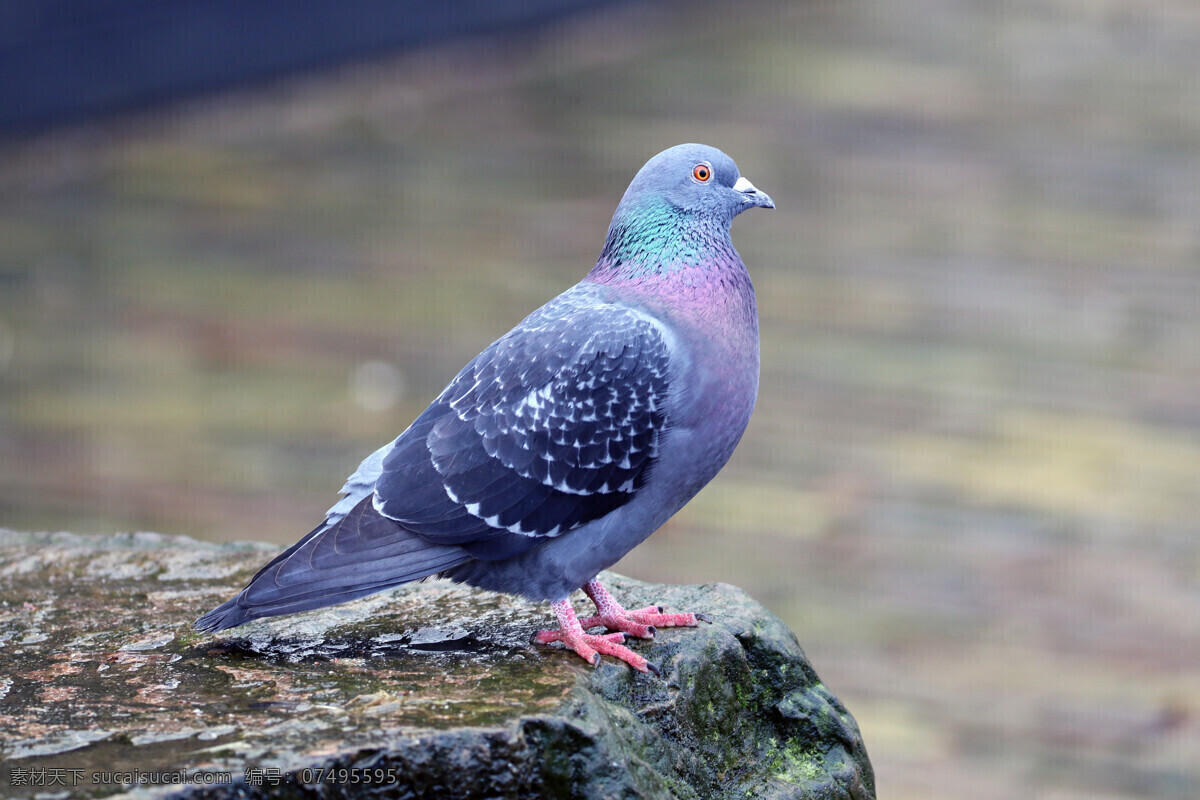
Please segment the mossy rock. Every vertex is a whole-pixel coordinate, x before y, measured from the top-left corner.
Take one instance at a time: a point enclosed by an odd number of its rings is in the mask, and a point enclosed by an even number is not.
[[[652,603],[708,613],[715,624],[660,632],[656,639],[631,645],[663,668],[660,680],[608,659],[595,669],[561,649],[530,645],[532,632],[551,623],[546,607],[434,580],[333,608],[253,623],[212,637],[192,632],[191,621],[235,591],[275,549],[264,545],[214,545],[154,534],[92,537],[0,531],[0,640],[7,653],[0,681],[1,793],[7,796],[360,797],[439,798],[873,798],[873,775],[857,726],[842,704],[821,684],[790,629],[742,591],[729,585],[662,586],[606,575],[615,595],[635,607]]]

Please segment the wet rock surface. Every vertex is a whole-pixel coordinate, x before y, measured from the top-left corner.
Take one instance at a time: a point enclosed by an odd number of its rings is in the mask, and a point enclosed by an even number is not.
[[[190,622],[242,585],[275,548],[256,544],[217,546],[153,533],[98,537],[0,531],[0,640],[5,658],[0,680],[0,794],[7,796],[365,796],[461,798],[523,797],[738,798],[873,798],[873,775],[855,721],[819,681],[787,626],[740,590],[728,585],[658,586],[610,575],[613,592],[635,606],[654,603],[711,614],[716,623],[695,629],[661,631],[657,639],[632,644],[663,669],[663,679],[642,675],[609,659],[593,670],[572,654],[529,644],[532,632],[551,623],[545,607],[442,582],[421,583],[331,609],[254,623],[214,636],[195,634]]]

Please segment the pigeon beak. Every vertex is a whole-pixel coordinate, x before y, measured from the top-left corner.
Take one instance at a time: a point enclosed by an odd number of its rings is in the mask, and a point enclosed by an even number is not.
[[[775,205],[771,198],[765,193],[759,190],[748,180],[744,177],[739,177],[733,186],[733,190],[741,194],[744,205],[745,204],[744,208],[752,206],[774,209]]]

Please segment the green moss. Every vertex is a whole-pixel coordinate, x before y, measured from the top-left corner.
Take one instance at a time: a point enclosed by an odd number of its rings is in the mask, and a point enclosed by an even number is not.
[[[821,776],[824,771],[822,753],[811,743],[793,740],[780,750],[777,760],[772,763],[772,771],[778,779],[800,785],[812,782]]]

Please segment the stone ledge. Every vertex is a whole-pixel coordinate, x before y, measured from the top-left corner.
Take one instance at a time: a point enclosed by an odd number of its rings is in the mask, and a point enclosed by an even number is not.
[[[661,632],[657,639],[631,645],[664,668],[661,681],[608,659],[594,670],[570,653],[529,644],[532,633],[552,621],[545,607],[440,581],[416,584],[334,608],[257,622],[213,636],[193,633],[190,621],[241,586],[275,548],[263,545],[215,545],[155,534],[88,537],[69,534],[26,534],[0,530],[0,639],[6,651],[6,668],[0,680],[1,794],[8,796],[350,797],[371,795],[387,782],[386,796],[420,798],[873,798],[872,769],[853,718],[819,681],[790,630],[767,610],[732,585],[660,586],[608,574],[613,593],[633,606],[653,603],[711,614],[715,625]],[[148,786],[112,783],[137,771],[141,780],[212,779],[227,771],[232,783]]]

